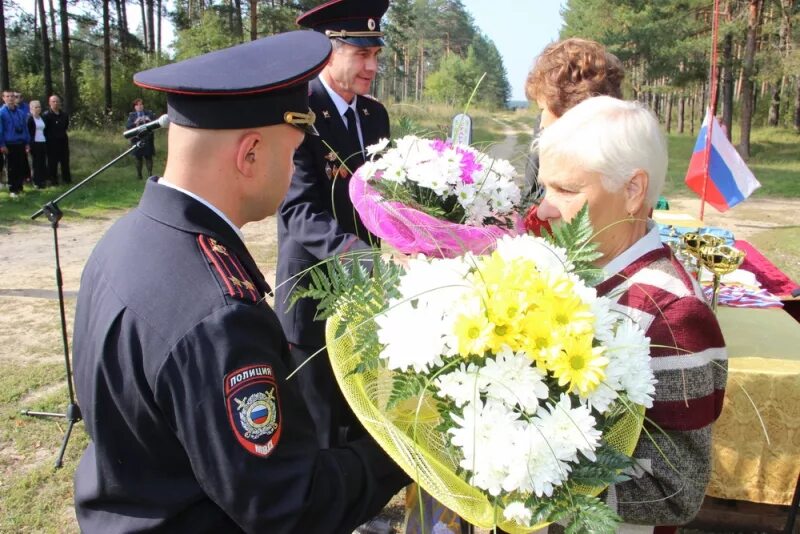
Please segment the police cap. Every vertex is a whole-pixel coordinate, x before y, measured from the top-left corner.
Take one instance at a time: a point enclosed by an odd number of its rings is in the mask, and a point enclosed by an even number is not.
[[[315,135],[314,116],[308,105],[308,83],[324,66],[331,55],[331,45],[328,39],[317,33],[308,31],[293,31],[252,41],[225,49],[208,53],[175,63],[137,73],[134,77],[134,83],[141,87],[167,93],[168,116],[171,122],[185,127],[205,129],[242,129],[289,123]]]
[[[365,47],[384,46],[383,33],[380,29],[380,19],[389,7],[389,0],[331,0],[304,13],[296,21],[298,25],[323,33],[330,38],[336,38],[354,46]]]

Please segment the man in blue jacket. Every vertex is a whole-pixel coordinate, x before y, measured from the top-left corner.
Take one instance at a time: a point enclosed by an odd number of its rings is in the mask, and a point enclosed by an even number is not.
[[[9,192],[12,198],[16,198],[23,190],[23,182],[30,174],[30,170],[27,156],[31,142],[27,126],[27,114],[17,107],[16,92],[9,90],[3,90],[3,98],[5,105],[0,111],[0,150],[7,159]]]
[[[331,54],[328,39],[310,32],[292,32],[262,39],[136,74],[134,82],[141,87],[166,92],[169,120],[168,156],[164,176],[148,179],[139,206],[115,223],[94,249],[82,276],[76,312],[74,340],[76,390],[91,441],[75,473],[75,508],[82,533],[130,532],[209,533],[347,533],[377,513],[408,479],[369,436],[326,451],[319,448],[312,421],[295,381],[286,379],[293,368],[286,339],[275,315],[263,298],[270,290],[243,241],[240,226],[275,213],[289,185],[293,153],[313,126],[314,118],[308,107],[308,81],[317,74]]]

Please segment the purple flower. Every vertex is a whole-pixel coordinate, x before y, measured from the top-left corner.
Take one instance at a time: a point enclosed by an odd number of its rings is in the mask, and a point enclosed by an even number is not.
[[[483,169],[483,165],[476,161],[475,155],[473,152],[456,147],[456,152],[462,156],[460,164],[462,182],[466,184],[470,184],[474,183],[473,175],[474,173]]]
[[[445,150],[451,147],[451,144],[445,140],[435,139],[431,141],[431,146],[438,154],[442,154]]]

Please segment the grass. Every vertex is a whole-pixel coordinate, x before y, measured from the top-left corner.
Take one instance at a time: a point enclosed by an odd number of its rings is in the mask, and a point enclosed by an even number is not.
[[[751,157],[747,164],[763,186],[754,193],[754,198],[765,197],[800,198],[800,140],[800,136],[789,129],[761,128],[753,130],[751,137]],[[684,184],[684,179],[697,137],[687,134],[672,134],[668,136],[669,148],[669,162],[665,193],[666,197],[691,194]],[[738,142],[738,137],[734,136],[734,143]]]
[[[98,217],[111,210],[129,208],[137,203],[144,186],[143,181],[137,180],[133,156],[128,155],[58,204],[66,218]],[[117,132],[77,130],[70,133],[71,165],[73,186],[116,157],[130,146]],[[36,190],[26,184],[25,193],[16,199],[11,199],[7,190],[0,192],[0,228],[16,223],[30,220],[30,216],[47,202],[57,197],[69,188],[63,185],[42,190]],[[165,148],[165,136],[156,134],[157,154],[154,163],[154,174],[163,171]],[[39,220],[47,222],[43,215]]]
[[[88,443],[88,438],[80,423],[74,428],[66,453],[63,468],[56,470],[53,466],[65,429],[64,420],[31,418],[20,414],[23,409],[61,413],[68,403],[63,364],[43,364],[20,366],[2,362],[0,369],[0,470],[4,474],[0,479],[0,532],[78,532],[72,505],[72,478],[79,458]],[[46,392],[41,395],[31,395],[39,391]]]
[[[756,234],[748,239],[757,249],[769,259],[794,281],[800,281],[800,225],[796,226],[773,229]]]

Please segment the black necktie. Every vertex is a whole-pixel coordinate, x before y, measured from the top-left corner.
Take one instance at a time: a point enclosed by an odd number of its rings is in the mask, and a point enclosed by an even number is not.
[[[348,107],[344,115],[347,120],[347,127],[350,139],[353,146],[358,148],[359,152],[363,154],[363,150],[359,138],[358,133],[358,129],[356,121],[356,117],[352,107]]]

